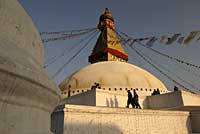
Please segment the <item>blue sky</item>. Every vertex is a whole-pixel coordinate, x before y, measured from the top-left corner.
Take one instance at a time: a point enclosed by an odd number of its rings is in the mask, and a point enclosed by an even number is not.
[[[94,27],[98,24],[98,19],[105,7],[108,7],[115,18],[115,23],[116,27],[134,37],[141,37],[154,35],[158,36],[166,34],[169,35],[180,31],[183,35],[187,35],[191,30],[200,30],[200,19],[199,15],[200,11],[199,4],[200,6],[200,0],[133,0],[62,0],[19,0],[28,13],[32,18],[35,24],[40,32],[47,31],[71,30]],[[182,78],[196,87],[200,87],[200,82],[198,77],[192,74],[200,74],[200,70],[196,69],[172,62],[140,47],[140,50],[152,57],[157,62],[158,62],[164,66],[174,74]],[[169,46],[164,45],[157,43],[154,46],[155,49],[175,57],[200,65],[199,57],[200,43],[193,42],[190,46],[182,46],[175,43]],[[56,77],[55,82],[57,83],[61,82],[64,78],[80,68],[87,65],[87,57],[91,52],[92,47],[95,43],[95,39],[89,48],[88,48],[72,62]],[[170,88],[171,88],[175,85],[167,79],[145,62],[133,52],[129,50],[125,50],[129,55],[129,62],[139,66],[151,72],[160,79]],[[45,46],[46,58],[49,58],[62,52],[66,45],[71,45],[74,41],[58,41]],[[64,57],[47,69],[50,76],[68,59]],[[184,86],[195,91],[191,86],[184,82],[180,81]],[[177,78],[172,75],[175,79]]]

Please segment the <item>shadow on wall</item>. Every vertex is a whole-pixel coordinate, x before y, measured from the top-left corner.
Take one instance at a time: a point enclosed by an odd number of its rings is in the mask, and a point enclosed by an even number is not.
[[[149,105],[148,99],[149,98],[145,97],[142,103],[142,108],[144,109],[148,109],[149,108],[148,104]]]
[[[71,124],[73,123],[66,124],[64,130],[65,128],[64,132],[65,130],[64,134],[76,133],[77,134],[123,134],[122,130],[121,130],[116,126],[112,125],[108,124],[110,125],[102,124],[92,124],[92,121],[86,124],[77,123]],[[57,134],[59,133],[54,133]]]
[[[90,120],[90,122],[84,123],[82,123],[78,122],[78,118],[75,122],[76,118],[73,122],[74,122],[73,124],[71,120],[69,123],[65,124],[64,123],[64,113],[62,112],[57,113],[55,114],[60,114],[55,116],[56,115],[52,114],[51,123],[51,131],[55,134],[68,134],[72,133],[81,134],[91,134],[121,134],[123,133],[121,129],[120,131],[120,128],[114,125],[108,124],[101,124],[103,123],[95,124],[94,125],[93,120]]]
[[[51,114],[51,131],[55,134],[63,134],[64,126],[64,112],[62,111],[54,113]]]
[[[119,107],[119,104],[116,96],[114,96],[114,101],[113,98],[108,98],[110,99],[106,98],[106,106],[109,107]]]
[[[186,123],[186,126],[188,130],[189,133],[192,133],[192,125],[191,127],[192,123],[191,125],[191,120],[188,116]]]

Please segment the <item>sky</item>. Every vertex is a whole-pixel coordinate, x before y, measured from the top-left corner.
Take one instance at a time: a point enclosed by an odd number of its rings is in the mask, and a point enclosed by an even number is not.
[[[34,23],[40,32],[51,31],[72,30],[96,27],[99,17],[103,13],[104,8],[108,8],[115,18],[115,25],[117,28],[133,37],[159,36],[167,34],[168,35],[179,32],[183,35],[186,35],[193,30],[200,30],[200,18],[199,16],[200,10],[199,6],[200,2],[199,0],[136,0],[64,0],[19,0],[19,1],[31,17]],[[171,76],[188,88],[198,93],[200,89],[200,70],[171,61],[156,54],[138,45],[138,49],[154,59],[155,63],[159,63],[166,68]],[[199,56],[200,58],[200,43],[194,42],[187,46],[182,45],[175,43],[171,45],[165,45],[157,43],[154,44],[153,48],[169,55],[200,66]],[[59,75],[53,80],[57,83],[59,83],[74,72],[88,64],[87,59],[91,52],[96,40],[94,39],[86,49],[63,69]],[[145,69],[153,74],[158,78],[165,83],[168,88],[172,89],[175,84],[173,83],[157,71],[144,61],[135,53],[132,50],[124,48],[129,55],[129,62]],[[47,44],[44,44],[45,48],[45,58],[46,60],[62,52],[66,47],[70,47],[75,44],[77,40],[73,40],[59,41]],[[76,50],[73,52],[67,52],[66,56],[63,57],[46,69],[50,77],[63,65]],[[181,77],[185,81],[177,80]]]

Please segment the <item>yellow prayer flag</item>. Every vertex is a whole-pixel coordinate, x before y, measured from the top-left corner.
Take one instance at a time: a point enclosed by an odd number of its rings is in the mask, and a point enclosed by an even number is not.
[[[189,44],[200,32],[200,31],[194,31],[190,32],[190,33],[186,39],[184,40],[184,44]]]

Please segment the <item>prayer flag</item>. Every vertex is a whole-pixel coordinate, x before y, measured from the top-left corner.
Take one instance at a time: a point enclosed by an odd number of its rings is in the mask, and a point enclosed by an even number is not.
[[[144,39],[143,38],[139,38],[138,41],[143,41]]]
[[[123,39],[120,41],[122,45],[124,45],[131,41],[131,39]]]
[[[168,38],[166,35],[164,35],[160,37],[160,43],[162,44],[166,42]]]
[[[183,42],[185,37],[180,37],[177,42],[180,44],[184,43]]]
[[[200,41],[200,37],[198,37],[196,41],[199,42]]]
[[[149,42],[148,40],[146,44],[148,47],[152,47],[155,42],[157,39],[156,37],[151,37],[153,38],[150,38]]]
[[[143,38],[143,40],[149,40],[150,38],[151,37],[147,37]]]
[[[177,38],[182,34],[179,33],[174,34],[171,38],[169,38],[166,44],[169,45],[173,43],[173,42],[177,40]]]
[[[186,39],[184,40],[184,44],[189,44],[200,32],[200,31],[194,31],[190,32],[190,33]]]
[[[138,39],[133,39],[131,43],[129,44],[132,48],[133,45],[137,40]]]

